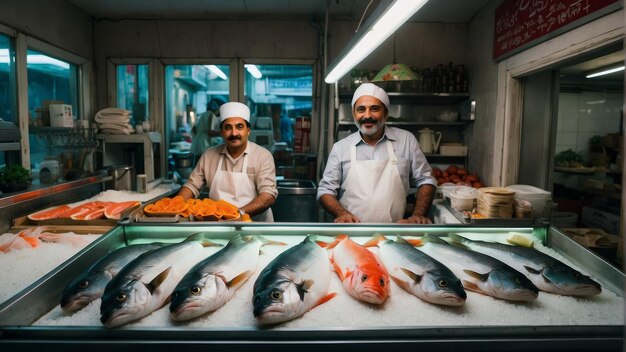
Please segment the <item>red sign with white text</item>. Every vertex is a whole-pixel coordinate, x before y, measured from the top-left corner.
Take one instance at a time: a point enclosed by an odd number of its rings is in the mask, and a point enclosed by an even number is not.
[[[494,47],[493,58],[497,59],[525,45],[535,41],[540,43],[539,39],[564,27],[572,24],[572,26],[581,25],[594,18],[591,14],[600,15],[604,13],[598,11],[604,9],[608,6],[617,3],[622,0],[505,0],[495,11]],[[620,8],[616,4],[615,9]]]

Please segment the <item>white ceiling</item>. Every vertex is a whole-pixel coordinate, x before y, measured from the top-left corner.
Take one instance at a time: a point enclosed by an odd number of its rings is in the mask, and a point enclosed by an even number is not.
[[[115,20],[124,19],[221,19],[244,18],[292,18],[297,17],[324,16],[328,4],[329,15],[338,18],[354,20],[360,19],[370,0],[131,0],[68,0],[94,18]],[[467,23],[482,8],[491,0],[430,0],[410,21],[428,22]],[[379,4],[381,0],[371,0],[371,4],[368,10],[367,15]]]

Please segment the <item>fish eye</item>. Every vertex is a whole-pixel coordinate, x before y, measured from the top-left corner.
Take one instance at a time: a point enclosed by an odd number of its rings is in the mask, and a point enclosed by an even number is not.
[[[117,301],[121,302],[125,301],[127,297],[125,293],[119,293],[116,298],[117,300]]]
[[[438,283],[440,287],[447,287],[447,281],[444,279],[440,279]]]
[[[516,277],[515,280],[516,284],[521,284],[522,283],[520,278],[518,277]]]
[[[282,292],[278,291],[272,291],[270,295],[270,297],[274,300],[280,300],[282,297]]]
[[[199,295],[201,292],[201,288],[198,286],[192,286],[191,288],[190,286],[189,292],[193,295]]]
[[[363,275],[361,278],[361,281],[364,282],[368,279],[368,276],[367,275]]]
[[[88,280],[84,280],[80,282],[78,286],[79,288],[84,289],[88,287],[89,283],[89,281]]]
[[[382,278],[379,279],[380,285],[384,287],[385,285],[385,280]]]

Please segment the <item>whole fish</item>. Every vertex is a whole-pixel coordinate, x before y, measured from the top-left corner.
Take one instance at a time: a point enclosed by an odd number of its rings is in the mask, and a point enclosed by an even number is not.
[[[261,247],[266,244],[277,244],[284,245],[284,243],[265,240],[257,236],[245,236],[237,235],[222,249],[196,264],[183,278],[176,287],[172,295],[170,306],[170,317],[176,321],[182,321],[192,319],[219,308],[231,299],[238,288],[242,286],[257,269]]]
[[[259,324],[274,324],[291,320],[302,315],[313,308],[328,301],[334,297],[335,293],[328,293],[331,271],[327,252],[312,240],[312,235],[309,235],[300,243],[290,248],[279,255],[262,270],[254,284],[253,291],[253,314]]]
[[[62,294],[60,305],[63,311],[70,313],[78,311],[93,301],[101,297],[108,282],[119,273],[122,268],[140,255],[151,250],[162,247],[163,243],[154,243],[150,244],[139,244],[122,247],[109,253],[97,261],[67,285]]]
[[[164,305],[178,283],[182,278],[194,265],[207,256],[206,252],[203,247],[216,244],[205,241],[200,242],[200,236],[193,235],[182,242],[170,245],[142,254],[125,266],[107,285],[103,294],[100,310],[101,314],[101,322],[108,328],[117,327],[141,318],[160,308]]]
[[[440,261],[453,271],[456,276],[461,279],[465,289],[501,299],[513,301],[528,301],[535,300],[538,296],[538,289],[526,276],[504,263],[492,257],[464,248],[454,246],[437,237],[427,235],[423,238],[426,243],[419,249]]]
[[[343,234],[336,237],[334,241],[330,243],[318,242],[321,246],[326,247],[331,250],[330,255],[330,259],[335,271],[342,282],[344,287],[348,293],[359,300],[373,304],[382,304],[388,298],[390,291],[389,274],[376,255],[365,247],[355,242],[346,235]]]
[[[498,259],[514,268],[525,275],[542,291],[561,295],[580,296],[589,296],[601,293],[601,285],[592,279],[558,260],[536,249],[499,243],[482,241],[474,241],[455,234],[450,234],[452,239],[465,245],[471,249]]]
[[[456,277],[450,269],[440,262],[415,248],[412,244],[400,236],[394,242],[378,234],[372,240],[367,242],[365,246],[375,245],[379,247],[379,258],[395,282],[406,291],[429,303],[450,306],[460,306],[465,303],[467,296],[460,279]]]

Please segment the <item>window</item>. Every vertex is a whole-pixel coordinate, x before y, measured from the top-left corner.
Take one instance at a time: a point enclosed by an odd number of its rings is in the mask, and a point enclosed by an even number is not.
[[[5,121],[12,122],[16,127],[19,126],[17,119],[17,110],[16,105],[17,99],[16,95],[17,91],[16,87],[15,70],[15,58],[14,43],[12,38],[6,35],[0,34],[0,118]],[[0,167],[4,165],[8,162],[15,163],[19,162],[19,151],[5,152],[0,152]],[[6,140],[6,142],[16,142],[13,140]]]
[[[50,120],[50,113],[49,109],[51,104],[63,104],[71,106],[71,111],[74,121],[79,114],[78,107],[79,96],[78,89],[79,85],[78,78],[78,66],[52,57],[34,50],[27,50],[27,57],[28,95],[29,123],[32,128],[29,138],[31,167],[38,169],[38,164],[47,157],[71,164],[74,157],[74,151],[62,151],[66,149],[62,143],[50,143],[59,139],[41,138],[50,134],[38,134],[37,127],[49,128],[52,124]],[[74,127],[67,124],[66,127]],[[64,165],[67,167],[72,165]]]
[[[149,99],[149,70],[147,64],[134,65],[119,65],[116,67],[117,75],[117,107],[131,111],[133,118],[133,124],[139,124],[148,119]]]
[[[244,86],[246,101],[251,108],[251,116],[252,128],[251,139],[256,142],[269,148],[275,143],[283,143],[288,148],[294,148],[294,126],[296,117],[311,117],[312,105],[313,70],[311,65],[262,65],[246,64]]]
[[[217,65],[166,65],[165,70],[165,90],[164,94],[165,106],[165,138],[168,148],[168,159],[185,157],[191,153],[198,155],[210,146],[220,144],[223,140],[218,136],[208,137],[210,130],[219,131],[219,122],[212,113],[217,111],[219,106],[229,100],[230,70],[227,64]],[[181,164],[174,159],[168,164],[173,166]],[[186,171],[178,170],[184,178]],[[196,137],[196,143],[192,142]],[[199,128],[194,128],[197,124]]]

